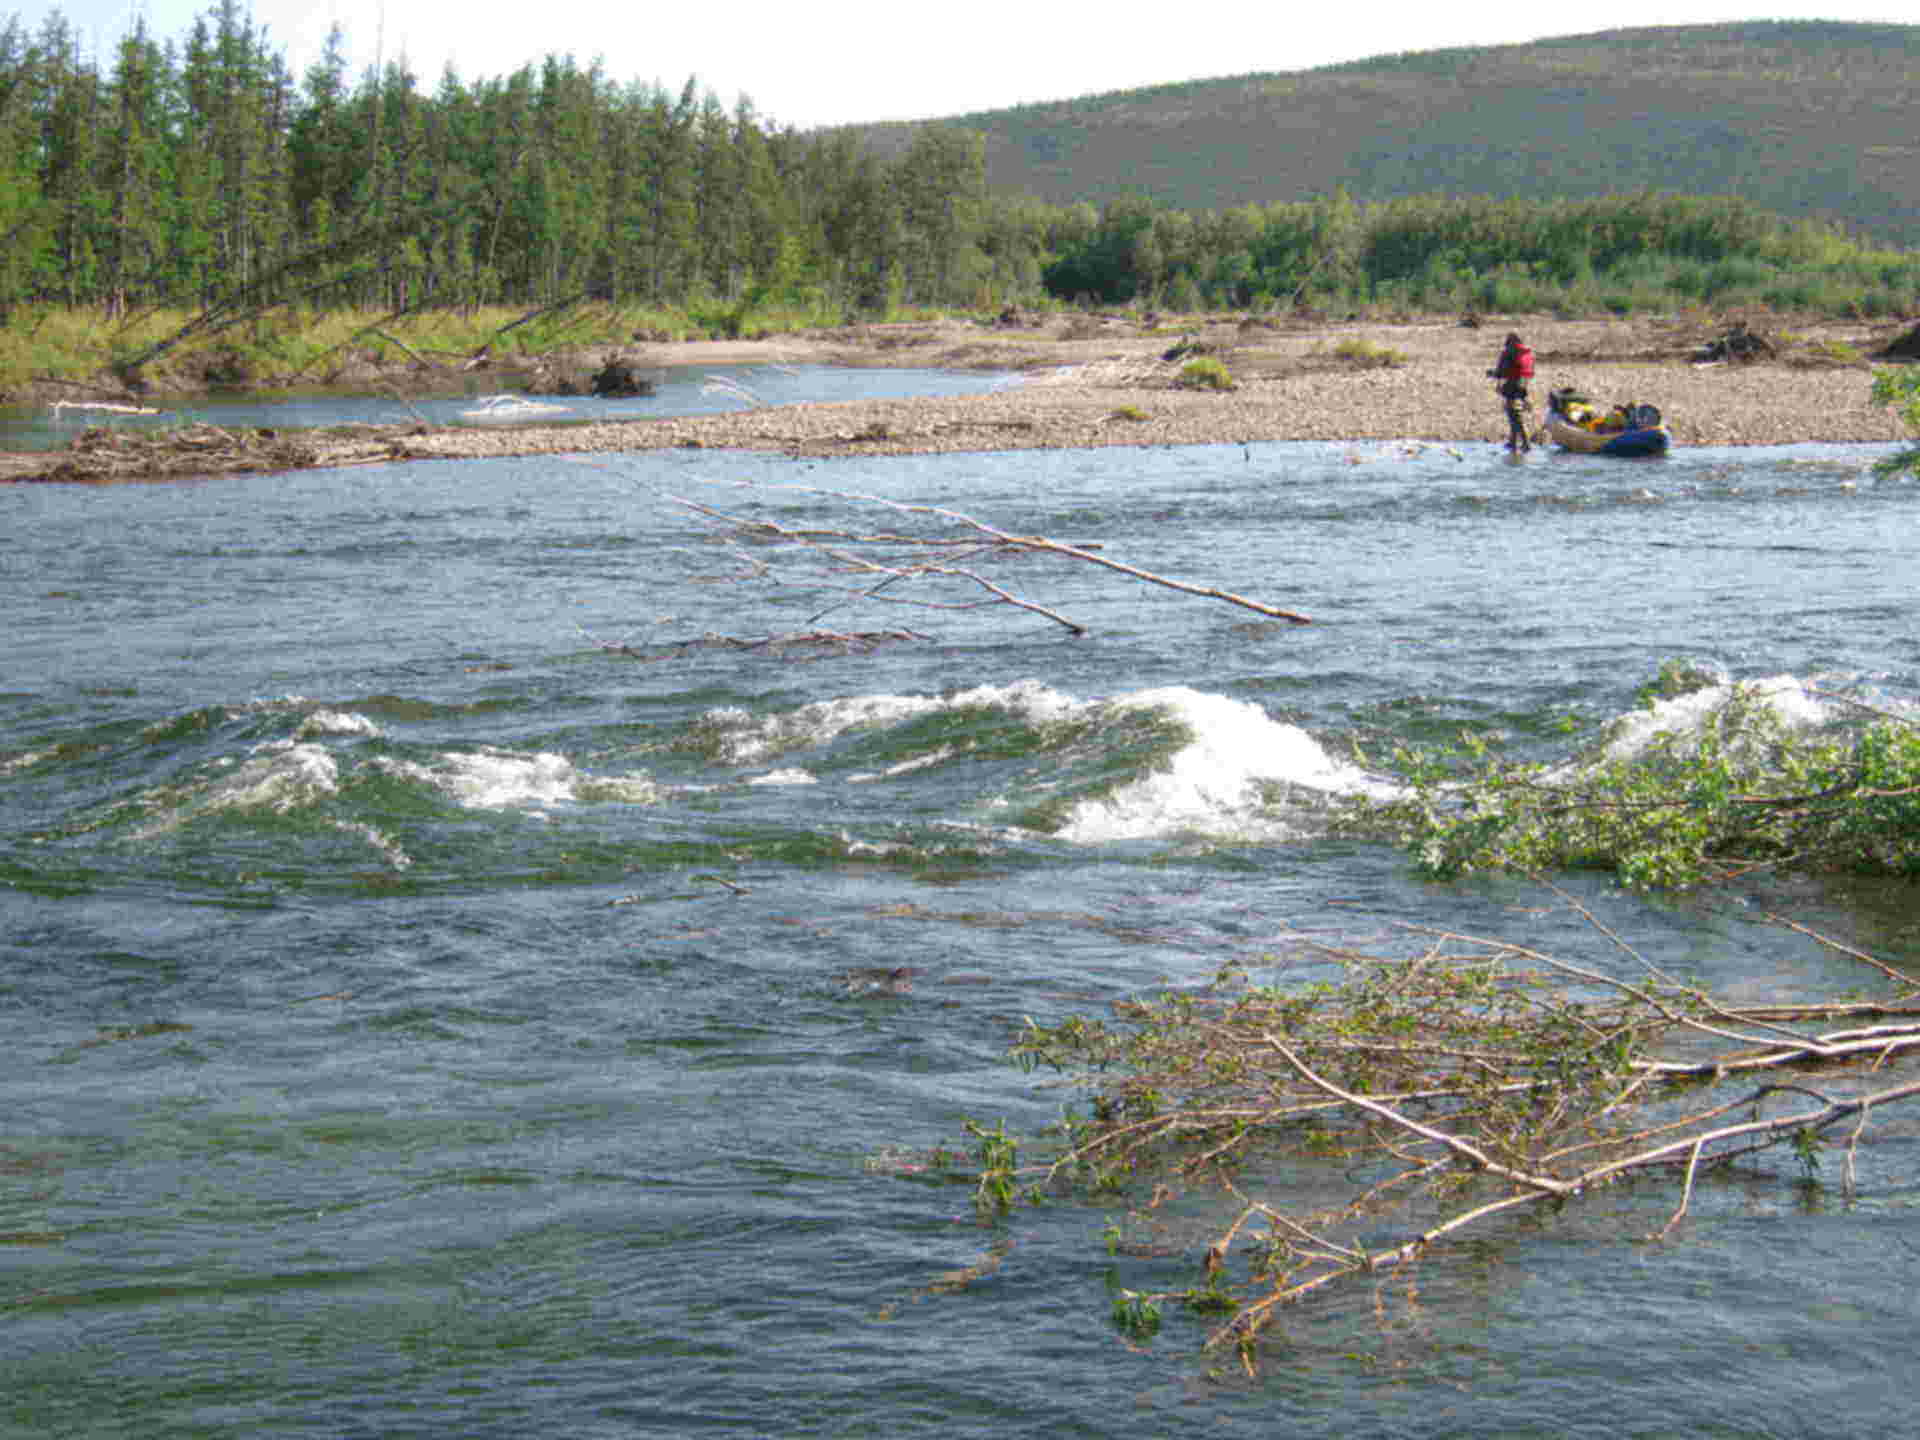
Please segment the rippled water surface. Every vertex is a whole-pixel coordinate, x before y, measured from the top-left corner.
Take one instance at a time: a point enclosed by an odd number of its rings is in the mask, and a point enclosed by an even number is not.
[[[1129,450],[810,464],[696,451],[622,459],[420,464],[146,487],[0,489],[7,633],[0,711],[0,1432],[84,1436],[965,1435],[1802,1435],[1897,1431],[1910,1401],[1918,1152],[1898,1130],[1863,1151],[1859,1201],[1818,1200],[1772,1169],[1704,1190],[1678,1240],[1646,1247],[1673,1197],[1629,1189],[1430,1259],[1383,1328],[1368,1290],[1291,1313],[1257,1382],[1210,1380],[1189,1320],[1135,1346],[1108,1324],[1108,1287],[1189,1284],[1196,1255],[1108,1258],[1101,1210],[1061,1203],[982,1228],[963,1188],[900,1177],[874,1156],[954,1139],[965,1117],[1044,1125],[1064,1098],[1003,1063],[1013,1028],[1261,959],[1297,930],[1340,944],[1405,947],[1407,922],[1506,936],[1594,960],[1608,949],[1551,899],[1517,885],[1426,886],[1391,852],[1325,838],[1303,798],[1378,783],[1351,753],[1473,724],[1552,757],[1563,719],[1615,716],[1668,657],[1858,689],[1892,705],[1920,696],[1911,602],[1916,488],[1871,477],[1872,448],[1687,451],[1658,463],[1372,444]],[[820,488],[950,509],[1314,617],[1305,628],[1075,562],[1032,557],[996,567],[1000,581],[1089,628],[1080,638],[1030,611],[851,607],[744,568],[772,553],[723,545],[673,495],[798,529],[847,527],[850,504]],[[1580,883],[1606,922],[1659,960],[1746,994],[1865,985],[1841,959],[1732,905],[1646,902]],[[1855,943],[1920,963],[1905,891],[1799,899]],[[850,651],[723,645],[821,625],[923,636]],[[903,994],[847,983],[850,970],[914,967]]]
[[[639,372],[655,384],[653,395],[614,398],[528,394],[512,373],[475,372],[460,393],[407,396],[395,388],[352,393],[318,390],[308,393],[213,393],[179,405],[59,404],[51,406],[0,406],[0,450],[35,451],[63,448],[87,426],[153,431],[199,422],[231,427],[311,428],[352,424],[405,424],[422,421],[436,425],[499,428],[525,424],[560,425],[632,421],[724,412],[785,403],[984,393],[1015,382],[1009,376],[972,372],[901,369],[864,370],[812,365],[755,364],[706,367],[677,365]]]

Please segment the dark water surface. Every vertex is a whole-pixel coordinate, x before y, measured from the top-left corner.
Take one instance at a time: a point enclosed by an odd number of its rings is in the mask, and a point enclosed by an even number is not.
[[[1363,1286],[1289,1314],[1255,1383],[1209,1381],[1188,1319],[1135,1347],[1108,1325],[1108,1288],[1191,1284],[1198,1252],[1109,1260],[1102,1211],[1066,1203],[978,1225],[964,1188],[897,1176],[876,1155],[954,1139],[964,1116],[1041,1126],[1065,1098],[1003,1063],[1013,1029],[1260,959],[1299,929],[1333,942],[1406,948],[1403,921],[1502,935],[1598,964],[1619,958],[1561,908],[1518,885],[1424,886],[1396,854],[1323,837],[1299,796],[1371,784],[1345,746],[1484,725],[1554,756],[1561,718],[1618,715],[1670,656],[1909,704],[1920,692],[1912,603],[1916,487],[1872,479],[1873,447],[1686,452],[1657,464],[1369,443],[970,456],[815,465],[696,451],[618,460],[437,463],[148,487],[1,489],[0,872],[0,1432],[26,1436],[1220,1435],[1850,1435],[1903,1429],[1920,1258],[1920,1150],[1895,1126],[1862,1152],[1859,1200],[1808,1194],[1790,1164],[1704,1188],[1676,1241],[1644,1246],[1674,1197],[1629,1189],[1430,1259],[1384,1329]],[[1093,629],[1084,639],[1015,611],[838,610],[819,623],[929,635],[862,654],[773,654],[682,642],[804,628],[829,601],[770,582],[727,582],[740,565],[667,492],[798,527],[848,523],[843,502],[751,481],[937,504],[1314,615],[1305,630],[1068,562],[1029,558],[995,573]],[[1868,987],[1872,978],[1736,904],[1652,903],[1581,883],[1599,915],[1657,960],[1744,995]],[[1810,918],[1899,962],[1920,962],[1907,890],[1807,900]],[[849,968],[917,967],[908,994],[848,988]]]

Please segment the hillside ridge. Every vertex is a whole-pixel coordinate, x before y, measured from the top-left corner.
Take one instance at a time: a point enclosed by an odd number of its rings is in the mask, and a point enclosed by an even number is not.
[[[957,115],[940,121],[860,127],[859,133],[881,153],[899,153],[927,123],[975,130],[984,137],[988,185],[1057,204],[1105,202],[1124,194],[1145,194],[1170,209],[1211,210],[1295,200],[1343,189],[1360,202],[1436,193],[1532,197],[1578,197],[1648,191],[1740,196],[1769,210],[1831,222],[1884,243],[1920,247],[1920,135],[1920,26],[1840,21],[1753,21],[1595,31],[1509,45],[1406,52],[1299,71],[1254,72]]]

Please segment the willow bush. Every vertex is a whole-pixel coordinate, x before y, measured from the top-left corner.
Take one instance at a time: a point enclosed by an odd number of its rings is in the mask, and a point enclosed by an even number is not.
[[[1916,437],[1920,440],[1920,369],[1885,367],[1875,371],[1872,394],[1875,403],[1895,410]],[[1906,472],[1920,473],[1920,443],[1878,461],[1876,471],[1884,477]]]
[[[1647,693],[1641,714],[1618,721],[1579,761],[1559,765],[1513,760],[1489,737],[1464,734],[1447,745],[1398,748],[1389,764],[1406,782],[1402,794],[1385,802],[1355,801],[1340,823],[1355,831],[1393,835],[1430,877],[1451,878],[1477,871],[1609,870],[1630,888],[1691,888],[1769,869],[1920,875],[1920,730],[1911,719],[1840,696],[1807,696],[1792,682],[1724,683],[1671,664]]]
[[[1721,306],[1773,303],[1849,315],[1898,313],[1920,296],[1920,256],[1868,248],[1828,226],[1786,219],[1736,198],[1654,194],[1568,199],[1430,195],[1361,204],[1340,192],[1330,196],[1195,216],[1158,209],[1145,197],[1127,196],[1073,227],[1048,232],[1056,257],[1043,273],[1047,289],[1059,298],[1159,302],[1174,294],[1213,308],[1285,306],[1441,312],[1466,306],[1492,311],[1657,312],[1703,302]]]

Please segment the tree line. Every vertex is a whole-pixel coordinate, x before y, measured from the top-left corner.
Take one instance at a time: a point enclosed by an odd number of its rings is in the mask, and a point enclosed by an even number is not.
[[[300,78],[236,0],[217,0],[180,41],[158,42],[138,19],[104,64],[84,54],[73,26],[56,14],[30,33],[17,17],[0,26],[0,316],[21,304],[216,310],[295,302],[323,309],[555,304],[574,296],[732,317],[772,309],[822,319],[919,307],[984,308],[1058,300],[1170,308],[1643,309],[1750,302],[1872,313],[1909,309],[1920,295],[1920,256],[1870,249],[1821,224],[1788,221],[1735,199],[1642,195],[1550,202],[1437,196],[1365,204],[1343,193],[1212,212],[1172,211],[1142,197],[1064,206],[988,190],[980,135],[930,124],[904,149],[884,157],[849,131],[802,133],[769,122],[744,98],[729,107],[691,81],[676,93],[554,55],[501,78],[467,81],[449,68],[429,94],[402,59],[350,74],[341,30]]]
[[[75,305],[218,304],[240,293],[257,300],[393,307],[551,301],[568,294],[665,304],[813,287],[855,307],[948,302],[1037,284],[1037,234],[1023,269],[987,209],[979,138],[933,127],[903,157],[884,163],[844,135],[803,136],[765,121],[745,98],[729,108],[691,82],[677,94],[649,85],[616,83],[601,66],[554,55],[505,77],[468,83],[449,70],[429,94],[402,59],[350,76],[343,33],[336,26],[320,58],[298,79],[236,0],[218,0],[179,43],[159,43],[137,19],[104,68],[83,54],[75,30],[57,14],[30,35],[16,16],[0,29],[0,305],[40,300]]]
[[[1097,216],[1083,205],[1078,223],[1057,228],[1076,240],[1042,272],[1050,293],[1116,303],[1144,300],[1171,309],[1299,307],[1358,310],[1627,313],[1755,303],[1840,314],[1901,314],[1920,305],[1920,254],[1871,248],[1818,221],[1789,221],[1738,198],[1653,193],[1552,200],[1433,195],[1360,203],[1338,189],[1330,196],[1211,212],[1165,210],[1140,197],[1115,200]]]

